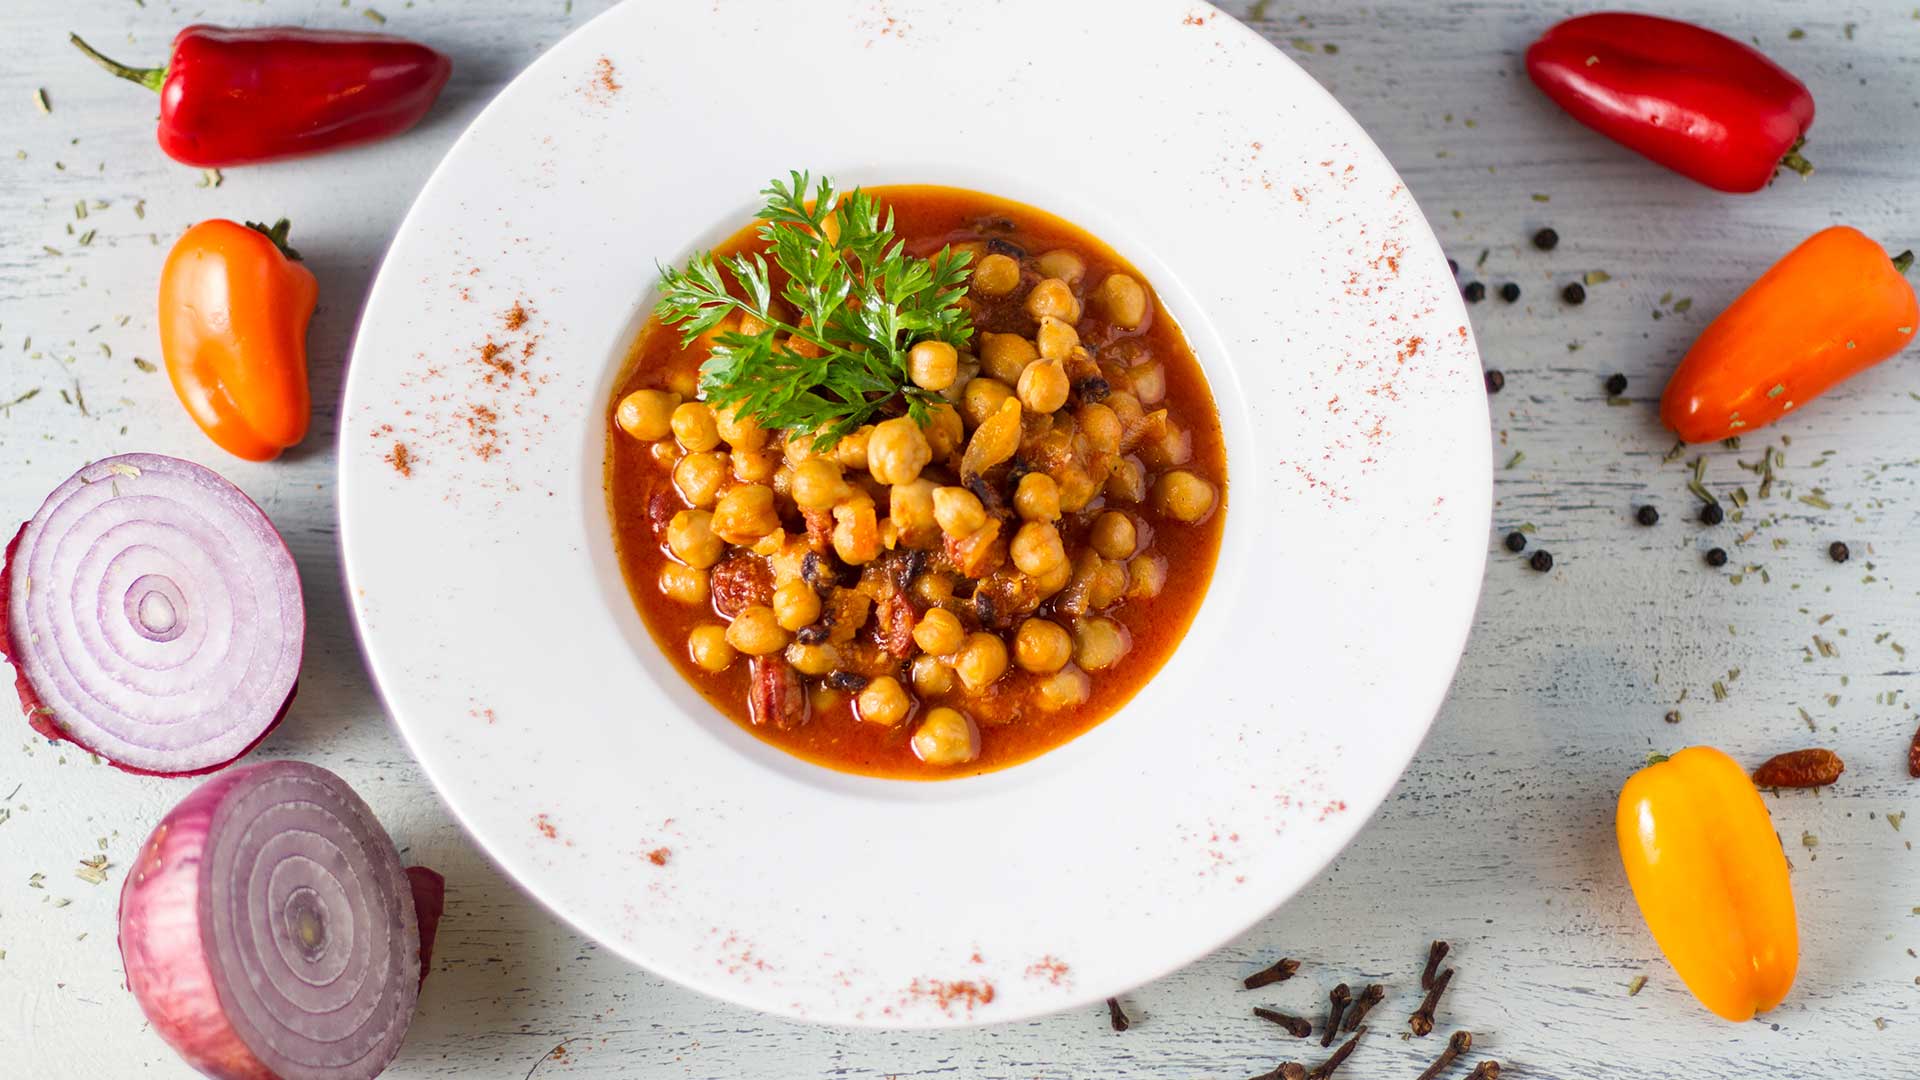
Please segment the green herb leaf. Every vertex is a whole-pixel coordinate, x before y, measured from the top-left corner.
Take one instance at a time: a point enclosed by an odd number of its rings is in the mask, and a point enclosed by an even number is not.
[[[729,329],[715,340],[710,358],[702,365],[700,388],[711,407],[734,407],[766,428],[813,432],[815,449],[826,450],[862,425],[903,404],[908,415],[924,427],[939,396],[910,383],[906,356],[913,345],[929,339],[963,347],[973,335],[970,319],[962,306],[970,254],[943,248],[931,258],[908,256],[894,233],[892,214],[862,190],[838,195],[825,177],[814,188],[806,174],[794,172],[788,182],[771,182],[758,234],[769,250],[717,258],[710,252],[699,253],[681,270],[661,266],[662,298],[655,312],[664,323],[678,326],[686,344],[740,312],[760,324],[753,334]]]

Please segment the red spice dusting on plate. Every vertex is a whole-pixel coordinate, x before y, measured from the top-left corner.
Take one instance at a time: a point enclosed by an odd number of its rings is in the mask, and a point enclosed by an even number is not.
[[[624,88],[618,80],[615,66],[609,57],[603,55],[596,60],[589,81],[582,91],[587,100],[596,105],[607,105]]]
[[[653,865],[663,867],[667,865],[671,856],[671,850],[665,846],[648,851],[646,857]]]
[[[543,812],[536,815],[533,821],[535,827],[539,834],[549,840],[560,841],[560,836],[556,826],[547,813]],[[564,843],[568,846],[572,846],[572,840],[565,840]]]
[[[1070,968],[1068,964],[1049,954],[1027,967],[1026,974],[1029,978],[1045,981],[1052,986],[1062,986],[1071,985]]]
[[[398,474],[404,477],[411,477],[412,473],[413,456],[405,443],[396,441],[384,459]]]
[[[518,331],[526,325],[530,317],[529,312],[522,301],[516,301],[512,307],[503,315],[503,323],[508,331]]]
[[[929,1000],[937,1004],[943,1011],[951,1014],[957,1006],[970,1013],[977,1007],[992,1003],[996,994],[994,985],[988,981],[959,980],[955,981],[915,979],[908,989],[909,996],[917,1000]]]
[[[1188,26],[1205,26],[1212,19],[1213,13],[1202,14],[1198,13],[1190,13],[1183,18],[1182,24]]]

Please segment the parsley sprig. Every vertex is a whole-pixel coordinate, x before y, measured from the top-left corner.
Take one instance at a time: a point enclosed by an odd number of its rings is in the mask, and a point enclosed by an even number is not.
[[[768,259],[757,251],[716,258],[711,251],[696,254],[683,270],[663,266],[658,318],[681,329],[683,345],[717,326],[735,311],[750,315],[763,326],[756,334],[730,330],[718,336],[701,370],[700,389],[713,408],[734,406],[765,428],[815,432],[815,448],[826,450],[862,425],[903,403],[908,415],[923,426],[930,422],[928,407],[941,398],[911,383],[906,356],[914,343],[933,339],[961,347],[971,339],[972,326],[962,306],[970,254],[944,247],[931,258],[908,256],[894,233],[893,213],[859,188],[839,197],[824,176],[809,199],[810,176],[795,171],[785,183],[776,179],[760,193],[766,197],[759,234],[783,279],[777,297],[795,315],[790,322],[778,306]]]

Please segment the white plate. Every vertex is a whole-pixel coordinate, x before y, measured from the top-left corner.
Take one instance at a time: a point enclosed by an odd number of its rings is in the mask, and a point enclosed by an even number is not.
[[[342,436],[340,500],[345,567],[369,662],[404,736],[456,814],[500,865],[561,917],[634,962],[700,991],[770,1012],[844,1024],[911,1027],[1012,1020],[1093,1002],[1190,962],[1258,921],[1330,861],[1386,795],[1426,732],[1461,653],[1484,565],[1491,465],[1480,367],[1458,294],[1424,218],[1385,160],[1347,114],[1301,70],[1228,16],[1194,3],[812,1],[808,3],[623,4],[565,40],[514,81],[459,140],[409,213],[373,289],[354,349]],[[1215,389],[1228,450],[1231,496],[1219,569],[1188,638],[1156,679],[1113,719],[1036,761],[976,779],[918,785],[847,776],[800,762],[742,732],[703,703],[656,650],[621,583],[602,494],[603,419],[619,361],[648,309],[657,260],[676,261],[740,227],[766,180],[793,167],[828,173],[844,185],[919,181],[979,188],[1052,210],[1101,236],[1142,269],[1186,331]]]

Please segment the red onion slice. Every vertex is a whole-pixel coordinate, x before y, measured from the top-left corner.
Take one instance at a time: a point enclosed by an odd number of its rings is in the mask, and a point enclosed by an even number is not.
[[[364,802],[335,774],[315,766],[287,760],[238,767],[201,785],[164,818],[146,841],[127,876],[120,903],[120,944],[128,985],[157,1032],[196,1069],[218,1080],[370,1080],[396,1056],[413,1017],[423,974],[423,950],[438,916],[439,876],[429,871],[403,871],[396,848]]]
[[[169,776],[215,770],[243,755],[277,723],[291,702],[303,650],[306,615],[292,555],[264,513],[236,487],[201,465],[160,455],[131,454],[93,462],[56,489],[10,544],[0,582],[0,644],[16,669],[16,686],[30,722],[48,737],[68,739],[128,771]]]

